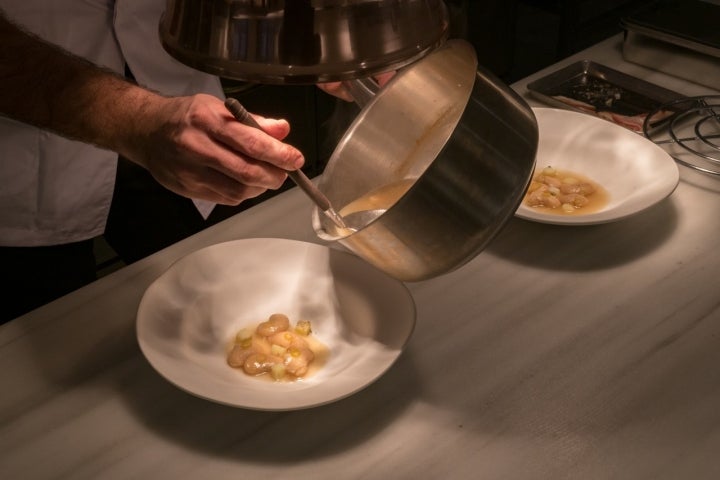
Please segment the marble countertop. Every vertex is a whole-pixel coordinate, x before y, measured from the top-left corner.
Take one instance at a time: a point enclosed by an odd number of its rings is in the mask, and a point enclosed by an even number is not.
[[[349,398],[321,407],[291,412],[259,412],[219,405],[182,392],[155,372],[140,351],[135,335],[135,314],[144,290],[176,260],[200,248],[223,241],[252,237],[277,237],[317,242],[309,223],[310,205],[298,189],[293,189],[54,302],[0,327],[0,479],[90,478],[419,479],[447,478],[720,479],[720,254],[720,180],[681,168],[681,183],[669,198],[630,219],[598,226],[560,227],[512,219],[487,249],[459,270],[429,281],[407,284],[417,305],[417,325],[410,342],[396,364],[375,383]],[[579,59],[589,59],[688,95],[718,93],[621,60],[621,37],[614,37],[512,86],[525,96],[527,82]]]

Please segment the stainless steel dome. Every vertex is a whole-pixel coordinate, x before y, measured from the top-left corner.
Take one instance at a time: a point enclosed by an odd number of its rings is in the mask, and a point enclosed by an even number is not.
[[[400,68],[427,54],[446,40],[448,31],[448,14],[443,0],[167,0],[166,9],[160,23],[160,35],[163,46],[176,59],[196,69],[234,80],[274,84],[306,84],[353,79]]]

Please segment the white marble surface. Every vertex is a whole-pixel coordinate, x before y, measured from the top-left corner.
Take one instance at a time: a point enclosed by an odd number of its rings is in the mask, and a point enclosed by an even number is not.
[[[239,238],[268,236],[316,241],[309,224],[310,204],[296,188],[0,328],[0,479],[95,478],[413,479],[564,479],[720,479],[720,181],[683,170],[680,185],[670,198],[630,220],[592,227],[557,227],[513,219],[488,248],[466,266],[441,278],[409,285],[418,309],[417,327],[400,361],[372,386],[349,398],[323,407],[294,412],[265,413],[222,406],[190,396],[162,379],[140,353],[135,336],[135,312],[145,288],[176,259],[206,245]],[[561,63],[587,58],[690,95],[714,92],[622,61],[617,36]],[[526,80],[513,86],[525,93]]]

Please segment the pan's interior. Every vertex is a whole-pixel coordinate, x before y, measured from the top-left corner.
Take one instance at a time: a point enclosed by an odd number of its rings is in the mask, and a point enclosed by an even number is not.
[[[461,117],[472,91],[477,65],[474,51],[467,43],[450,41],[437,51],[398,73],[362,111],[346,132],[330,159],[318,185],[337,211],[355,200],[385,186],[406,182],[411,184],[423,174],[436,158],[447,142]]]

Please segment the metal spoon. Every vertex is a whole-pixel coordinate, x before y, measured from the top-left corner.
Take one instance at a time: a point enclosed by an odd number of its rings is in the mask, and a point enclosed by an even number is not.
[[[348,228],[343,219],[334,209],[327,198],[312,182],[301,170],[287,171],[289,177],[305,192],[327,217],[331,219],[338,229],[346,229]],[[262,130],[261,127],[247,111],[237,99],[230,97],[225,100],[225,106],[233,115],[238,121],[248,126]]]
[[[341,217],[346,227],[341,227],[335,224],[335,228],[331,231],[325,231],[332,237],[345,237],[362,229],[387,211],[386,209],[373,209],[354,212],[341,216]]]

